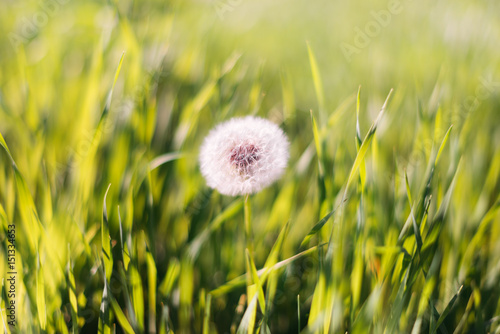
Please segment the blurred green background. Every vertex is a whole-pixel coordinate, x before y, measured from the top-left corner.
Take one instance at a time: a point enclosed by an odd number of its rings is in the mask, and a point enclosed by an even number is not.
[[[500,217],[498,213],[500,182],[500,26],[498,1],[247,1],[243,0],[155,1],[2,0],[0,15],[0,132],[5,140],[0,155],[0,166],[1,278],[7,275],[8,224],[16,224],[17,324],[6,332],[106,332],[106,326],[117,332],[233,332],[252,323],[243,315],[253,278],[234,287],[225,283],[247,272],[242,198],[228,198],[208,189],[199,171],[197,153],[202,140],[213,126],[232,117],[252,114],[272,120],[283,128],[291,141],[291,159],[284,179],[250,198],[257,270],[282,259],[287,265],[275,269],[263,285],[267,307],[256,311],[256,328],[274,333],[315,332],[465,332],[500,332]],[[358,155],[358,148],[393,87],[394,91],[374,136],[367,137],[367,155]],[[314,225],[343,200],[344,190],[348,201],[304,246],[300,244]],[[287,221],[289,228],[275,260],[269,260],[272,248]],[[356,179],[344,189],[357,155]],[[333,256],[317,245],[331,241]],[[356,93],[361,85],[359,117],[356,113]],[[6,289],[1,297],[5,322]],[[287,261],[309,247],[312,252]],[[318,126],[316,143],[311,114]],[[436,154],[444,137],[443,150]]]

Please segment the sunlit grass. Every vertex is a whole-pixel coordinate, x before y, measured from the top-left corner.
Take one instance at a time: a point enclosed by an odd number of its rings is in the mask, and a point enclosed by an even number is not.
[[[49,14],[37,1],[26,1],[26,7],[8,3],[0,14],[0,178],[1,306],[5,333],[147,332],[216,333],[259,331],[263,333],[420,333],[500,333],[500,131],[498,122],[500,74],[497,51],[500,23],[492,18],[499,8],[497,3],[466,4],[403,2],[403,9],[352,59],[346,59],[338,46],[343,42],[354,43],[356,29],[373,19],[369,11],[385,10],[387,2],[312,5],[233,1],[221,18],[214,4],[158,1],[109,3],[68,1]],[[206,186],[198,166],[198,148],[210,129],[224,120],[241,115],[257,115],[279,124],[291,142],[291,157],[284,178],[248,199],[224,196]],[[9,233],[15,224],[15,300],[16,326],[9,326]],[[27,36],[24,22],[43,10],[48,18]],[[468,21],[469,31],[456,26],[460,20]],[[22,38],[12,45],[13,32]]]

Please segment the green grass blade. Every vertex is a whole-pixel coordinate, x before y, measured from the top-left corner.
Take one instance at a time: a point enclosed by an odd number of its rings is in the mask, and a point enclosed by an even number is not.
[[[437,166],[438,163],[444,148],[445,147],[450,135],[453,125],[451,125],[447,131],[444,137],[437,153],[436,158],[434,164],[434,166]]]
[[[36,289],[37,293],[36,297],[38,316],[39,323],[42,330],[46,330],[47,320],[46,300],[45,297],[45,282],[42,264],[40,262],[40,256],[41,255],[37,254],[37,264],[36,285]]]
[[[15,164],[14,160],[7,145],[3,136],[0,131],[0,146],[2,146],[6,152],[8,156],[11,161],[11,162],[14,166]]]
[[[359,148],[362,144],[362,138],[361,134],[359,118],[360,108],[360,96],[361,86],[359,86],[356,99],[356,136],[358,148],[359,151]]]
[[[108,284],[106,278],[104,278],[104,287],[103,292],[100,309],[99,315],[98,332],[100,334],[111,334],[110,321],[109,303],[109,299]]]
[[[340,103],[330,116],[327,123],[327,128],[332,128],[337,125],[337,124],[345,114],[345,113],[349,111],[352,103],[356,101],[356,94],[352,94],[349,96],[344,100]]]
[[[118,303],[113,296],[110,296],[110,303],[114,314],[123,331],[128,334],[134,334],[135,332],[126,317],[119,305]]]
[[[112,95],[119,75],[122,65],[124,58],[125,52],[123,52],[120,58],[120,59],[119,63],[115,72],[113,83],[111,88],[108,93],[107,99],[99,122],[100,127],[105,120],[109,112],[110,107],[111,105]]]
[[[259,305],[264,314],[266,310],[265,304],[265,298],[261,282],[260,282],[254,262],[248,249],[246,249],[246,255],[247,275],[249,275],[250,279],[254,287],[251,286],[247,288],[252,292],[252,294],[248,293],[248,298],[251,299],[253,298],[253,294],[257,294]]]
[[[320,113],[323,113],[325,110],[325,102],[323,84],[321,79],[320,72],[314,53],[308,42],[307,44],[308,54],[310,63],[313,80],[315,90],[318,102]]]
[[[409,184],[407,175],[405,170],[405,180],[407,195],[409,203],[410,209],[410,216],[412,220],[413,224],[413,228],[416,240],[417,246],[417,253],[420,253],[420,251],[422,247],[422,239],[420,233],[420,229],[416,222],[413,210],[413,203]]]
[[[364,158],[372,140],[375,133],[378,125],[387,107],[388,102],[393,90],[391,89],[378,115],[376,119],[370,128],[361,145],[354,162],[352,167],[345,187],[344,198],[345,199],[347,192],[354,177],[364,159]]]
[[[298,333],[300,334],[301,326],[301,322],[300,318],[301,314],[300,309],[300,295],[297,295],[297,311],[298,327]]]
[[[455,302],[460,295],[462,291],[463,287],[463,284],[459,289],[454,295],[449,302],[444,310],[439,317],[437,322],[433,328],[431,325],[431,334],[435,334],[439,328],[446,318],[450,313],[454,307],[455,306]]]
[[[188,257],[193,261],[197,258],[201,249],[203,245],[208,239],[212,233],[218,230],[224,222],[230,219],[236,215],[241,212],[244,203],[242,197],[236,200],[212,220],[208,227],[206,228],[198,235],[195,238],[190,244],[188,248],[187,253]]]
[[[288,258],[277,263],[270,268],[265,267],[257,271],[257,272],[262,284],[266,281],[267,277],[271,271],[277,270],[286,266],[296,260],[312,253],[319,247],[315,246]],[[210,292],[214,297],[220,296],[232,291],[237,288],[245,285],[246,281],[246,275],[242,275],[235,278],[221,286],[215,289]],[[322,247],[326,245],[326,243],[319,246]]]
[[[143,332],[144,328],[144,299],[142,281],[139,273],[137,269],[134,265],[130,264],[129,269],[129,276],[132,292],[132,301],[135,315],[135,319],[137,320],[138,329]]]
[[[257,308],[257,293],[252,299],[249,304],[244,314],[237,331],[236,334],[241,334],[254,333],[255,324],[255,320]]]
[[[184,156],[183,155],[183,154],[179,152],[170,152],[172,153],[167,153],[159,156],[153,159],[149,164],[149,170],[151,171],[155,169],[168,162],[173,161],[179,159]]]
[[[310,231],[303,240],[300,245],[300,247],[302,247],[308,243],[310,239],[320,231],[323,226],[327,223],[330,218],[334,213],[337,210],[335,209],[331,211],[318,222]]]
[[[157,282],[157,271],[155,261],[151,253],[148,251],[146,254],[147,271],[148,287],[148,316],[149,320],[148,327],[150,332],[156,332],[156,304]]]
[[[124,242],[123,228],[120,211],[119,206],[118,206],[117,210],[119,223],[120,241],[123,264],[126,271],[127,269],[131,259],[127,244],[127,243]]]
[[[8,303],[8,302],[5,298],[7,295],[5,287],[5,278],[2,278],[2,288],[0,292],[0,316],[2,320],[4,331],[5,334],[9,334],[11,333],[5,321],[7,317],[4,318],[3,310],[6,310],[6,303]]]
[[[324,177],[323,156],[322,142],[322,138],[318,129],[316,121],[314,116],[312,110],[310,112],[313,129],[314,142],[315,144],[318,160],[319,175],[322,180]]]
[[[158,289],[158,290],[162,296],[167,297],[171,292],[180,274],[180,264],[178,260],[177,259],[173,259],[169,264],[167,271],[163,280]]]
[[[269,254],[264,266],[266,267],[270,267],[274,266],[277,262],[284,242],[285,241],[289,231],[290,224],[289,220],[282,228]]]

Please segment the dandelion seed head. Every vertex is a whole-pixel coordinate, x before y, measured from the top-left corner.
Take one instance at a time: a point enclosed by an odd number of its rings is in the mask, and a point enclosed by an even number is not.
[[[200,154],[200,169],[209,187],[216,189],[222,194],[232,196],[255,193],[268,186],[282,176],[287,165],[289,156],[289,143],[283,131],[276,124],[261,118],[249,116],[241,118],[234,118],[218,125],[208,134],[201,147]]]

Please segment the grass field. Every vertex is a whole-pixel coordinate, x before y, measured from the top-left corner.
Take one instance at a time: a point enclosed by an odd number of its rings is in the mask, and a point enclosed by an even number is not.
[[[290,1],[196,0],[184,1],[4,0],[0,12],[0,271],[2,281],[0,329],[11,333],[500,333],[500,2],[492,0],[470,2],[465,0]],[[249,198],[225,196],[207,187],[199,168],[198,152],[203,139],[214,126],[235,116],[255,115],[278,123],[290,140],[290,158],[284,178]]]

